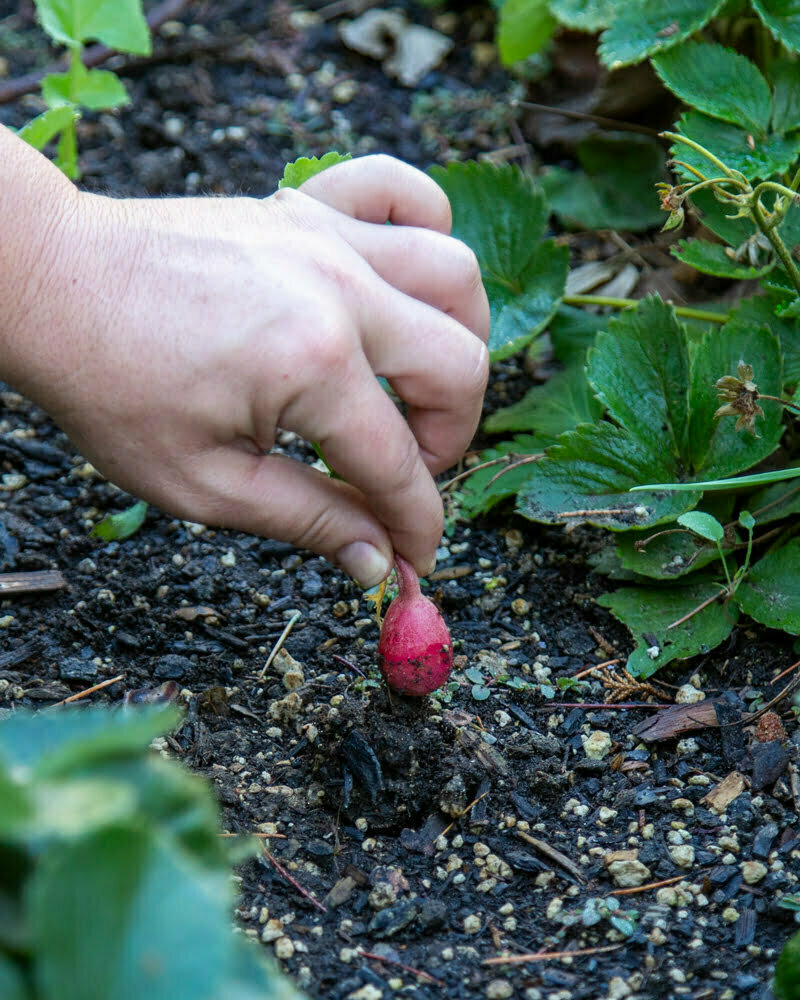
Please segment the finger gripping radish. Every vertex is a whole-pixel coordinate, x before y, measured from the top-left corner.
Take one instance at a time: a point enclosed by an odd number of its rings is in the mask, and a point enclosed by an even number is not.
[[[416,573],[411,564],[396,554],[395,565],[399,587],[398,595],[390,605],[383,620],[378,646],[379,665],[383,676],[390,688],[402,694],[422,696],[439,689],[448,680],[452,667],[452,643],[448,629],[440,613],[432,601],[422,595]]]

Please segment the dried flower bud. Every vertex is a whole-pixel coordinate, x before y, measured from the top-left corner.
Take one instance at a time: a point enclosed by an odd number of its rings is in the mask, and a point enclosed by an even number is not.
[[[717,396],[724,403],[715,412],[714,417],[737,416],[736,431],[747,430],[756,437],[760,437],[755,430],[755,420],[757,416],[764,416],[763,411],[756,401],[759,397],[758,387],[753,380],[753,367],[740,360],[737,369],[737,376],[724,376],[716,382]]]

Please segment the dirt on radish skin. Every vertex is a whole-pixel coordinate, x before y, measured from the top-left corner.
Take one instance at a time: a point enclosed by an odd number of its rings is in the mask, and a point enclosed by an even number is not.
[[[441,614],[432,601],[422,595],[415,570],[403,557],[395,555],[395,565],[399,588],[398,594],[388,609],[383,621],[378,646],[379,665],[383,676],[390,688],[402,694],[420,696],[429,694],[441,687],[448,679],[451,673],[453,656],[450,634]]]

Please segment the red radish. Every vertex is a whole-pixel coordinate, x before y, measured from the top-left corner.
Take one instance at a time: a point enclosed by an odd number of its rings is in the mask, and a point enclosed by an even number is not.
[[[441,687],[449,678],[452,667],[452,644],[448,629],[440,613],[432,601],[422,595],[415,569],[402,557],[395,554],[395,566],[399,587],[398,595],[390,605],[383,620],[378,646],[379,663],[382,674],[389,687],[402,694],[420,696],[427,695]]]

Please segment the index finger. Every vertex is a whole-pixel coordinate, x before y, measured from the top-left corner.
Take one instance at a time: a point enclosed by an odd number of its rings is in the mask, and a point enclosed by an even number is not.
[[[378,154],[346,161],[322,171],[305,182],[299,189],[304,193],[344,214],[361,221],[375,223],[391,222],[396,225],[413,226],[430,229],[449,235],[452,225],[452,214],[447,196],[435,181],[423,172],[389,156]]]

